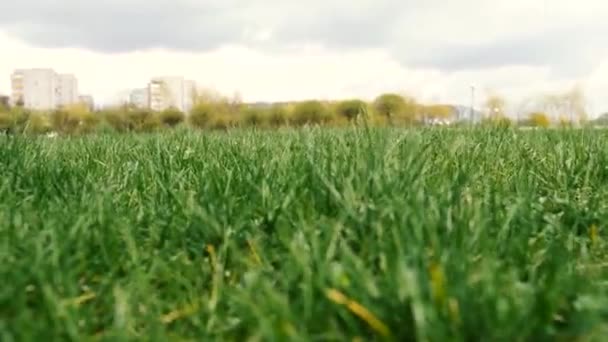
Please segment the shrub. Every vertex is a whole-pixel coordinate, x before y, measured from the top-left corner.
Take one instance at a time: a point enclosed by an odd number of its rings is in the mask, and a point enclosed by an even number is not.
[[[546,128],[550,126],[550,122],[549,118],[546,113],[538,112],[534,112],[529,115],[529,124],[535,127],[541,127]]]
[[[0,131],[10,131],[13,126],[14,122],[13,115],[7,107],[4,107],[0,102]]]
[[[295,125],[318,124],[323,123],[328,121],[330,117],[330,113],[322,103],[318,101],[311,100],[299,103],[295,106],[293,115],[292,119]]]
[[[13,126],[13,118],[11,113],[6,111],[0,111],[0,131],[6,132],[11,130]]]
[[[207,127],[213,130],[227,130],[232,127],[236,126],[236,120],[234,120],[234,116],[227,115],[223,114],[213,114],[210,119],[208,123]]]
[[[24,133],[33,134],[44,134],[49,132],[53,130],[53,126],[50,118],[48,114],[37,113],[35,114],[30,114],[27,123],[24,128]]]
[[[353,100],[348,100],[338,103],[335,110],[338,115],[347,119],[350,121],[354,120],[361,116],[365,114],[367,110],[367,104],[363,101],[355,99]]]
[[[10,112],[9,115],[11,119],[11,125],[8,129],[8,132],[13,134],[17,133],[21,133],[25,132],[25,129],[29,121],[30,115],[31,117],[31,112],[20,107],[13,107]]]
[[[111,109],[104,112],[102,116],[105,122],[117,132],[126,132],[130,130],[130,125],[125,112],[118,109]]]
[[[161,123],[165,126],[170,127],[174,127],[180,124],[185,121],[185,114],[182,112],[176,109],[171,108],[161,112],[159,115],[159,119]]]
[[[276,104],[271,106],[267,114],[268,115],[267,120],[268,124],[273,127],[277,127],[288,124],[288,112],[285,106]]]
[[[101,122],[101,118],[97,115],[89,112],[87,113],[82,114],[80,118],[81,120],[80,126],[78,132],[81,133],[90,133],[96,131],[99,126]]]
[[[189,122],[193,127],[200,128],[204,128],[208,126],[215,112],[214,108],[215,107],[208,103],[198,103],[192,110],[189,117]]]
[[[88,106],[84,104],[74,104],[55,111],[50,114],[50,119],[53,127],[56,132],[67,134],[84,133],[89,133],[95,130],[97,126],[101,121],[99,117],[91,112]]]
[[[245,109],[242,115],[243,117],[243,124],[247,126],[258,127],[263,125],[267,116],[266,110],[260,108],[250,107]]]
[[[159,128],[160,124],[159,117],[153,112],[148,110],[141,109],[126,112],[129,126],[129,130],[140,132],[149,132]]]
[[[75,133],[78,129],[81,123],[81,118],[79,113],[70,112],[66,110],[55,110],[49,114],[50,123],[54,131],[64,134],[71,134]]]

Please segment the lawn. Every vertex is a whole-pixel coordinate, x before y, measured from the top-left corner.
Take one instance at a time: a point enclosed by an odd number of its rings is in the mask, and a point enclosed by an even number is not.
[[[80,137],[0,137],[0,341],[84,340],[259,341],[351,341],[355,340],[446,341],[601,340],[608,330],[608,132],[603,130],[417,129],[359,129],[239,130],[203,133],[184,130],[151,134],[103,134]]]

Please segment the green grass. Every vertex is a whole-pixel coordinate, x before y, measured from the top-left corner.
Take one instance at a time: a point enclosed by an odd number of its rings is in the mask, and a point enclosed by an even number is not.
[[[372,129],[307,129],[270,132],[238,131],[203,133],[184,131],[146,135],[97,135],[69,138],[0,137],[0,341],[78,340],[307,341],[346,340],[453,341],[599,340],[608,333],[608,261],[606,228],[608,223],[608,132],[579,130],[529,131],[476,129]]]

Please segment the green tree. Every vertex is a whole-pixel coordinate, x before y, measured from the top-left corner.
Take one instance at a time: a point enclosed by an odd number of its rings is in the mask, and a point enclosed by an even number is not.
[[[374,102],[374,108],[378,114],[388,119],[389,122],[400,122],[408,124],[413,122],[418,119],[419,107],[417,103],[413,98],[401,96],[401,95],[393,93],[386,93],[388,94],[383,94],[376,98]]]
[[[356,99],[351,100],[347,100],[339,102],[336,107],[336,113],[340,116],[345,118],[351,121],[356,119],[367,112],[367,105],[364,101]]]
[[[327,108],[319,101],[311,100],[312,101],[307,101],[296,104],[293,114],[293,121],[296,125],[315,124],[320,124],[328,121],[330,117],[330,114]]]
[[[400,95],[392,93],[388,93],[379,96],[374,102],[374,107],[378,114],[389,118],[399,114],[405,110],[406,106],[406,102],[404,98]]]
[[[165,126],[172,128],[180,124],[185,121],[185,114],[177,109],[175,108],[169,108],[159,113],[159,119],[161,123]]]

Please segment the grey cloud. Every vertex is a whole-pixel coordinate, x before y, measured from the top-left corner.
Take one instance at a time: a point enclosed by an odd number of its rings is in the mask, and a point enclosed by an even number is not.
[[[204,6],[188,1],[96,1],[66,0],[59,2],[44,0],[22,0],[18,2],[1,2],[0,7],[0,27],[21,38],[35,45],[50,47],[78,47],[107,52],[122,52],[156,47],[201,50],[214,48],[227,41],[235,40],[239,33],[239,21],[230,14],[228,3],[224,4],[219,1],[206,1]]]
[[[440,0],[415,1],[411,0],[308,0],[268,0],[262,1],[234,0],[112,0],[100,1],[64,0],[22,0],[0,2],[0,28],[35,45],[49,47],[77,47],[106,52],[122,52],[152,48],[161,48],[196,51],[206,51],[227,44],[239,44],[264,49],[274,49],[304,43],[316,43],[335,50],[366,48],[384,48],[407,66],[422,66],[448,71],[454,71],[515,65],[549,66],[557,72],[580,73],[607,53],[601,37],[608,34],[607,27],[597,23],[593,29],[582,29],[587,23],[581,18],[572,18],[572,22],[580,23],[581,27],[560,28],[561,22],[557,20],[558,28],[527,32],[517,29],[517,17],[513,17],[513,30],[503,28],[500,23],[493,23],[493,13],[476,13],[470,9],[494,10],[481,0],[463,0],[453,4]],[[244,35],[248,31],[263,31],[271,33],[266,41],[253,41]],[[495,30],[488,30],[486,44],[470,39],[470,35],[477,36],[487,27]],[[483,21],[478,25],[470,25],[477,15]],[[513,11],[506,15],[517,15],[517,11]],[[552,18],[538,18],[550,22]]]
[[[250,44],[243,35],[246,30],[268,30],[272,33],[270,43],[276,46],[288,44],[309,43],[321,44],[333,48],[385,47],[394,25],[413,5],[413,0],[357,0],[334,0],[330,1],[312,0],[305,2],[298,0],[268,0],[255,2],[244,0],[110,0],[93,2],[78,0],[21,0],[0,2],[0,27],[33,44],[48,47],[61,46],[72,46],[107,52],[118,52],[159,47],[183,50],[202,51],[214,48],[222,44]]]
[[[601,30],[595,29],[582,29],[557,30],[524,36],[518,36],[486,43],[472,44],[449,44],[441,45],[432,49],[422,49],[408,57],[406,48],[400,51],[409,65],[423,67],[433,67],[449,72],[454,72],[465,70],[491,68],[519,65],[543,67],[547,66],[551,67],[555,76],[562,77],[577,75],[591,71],[597,62],[606,57]]]

